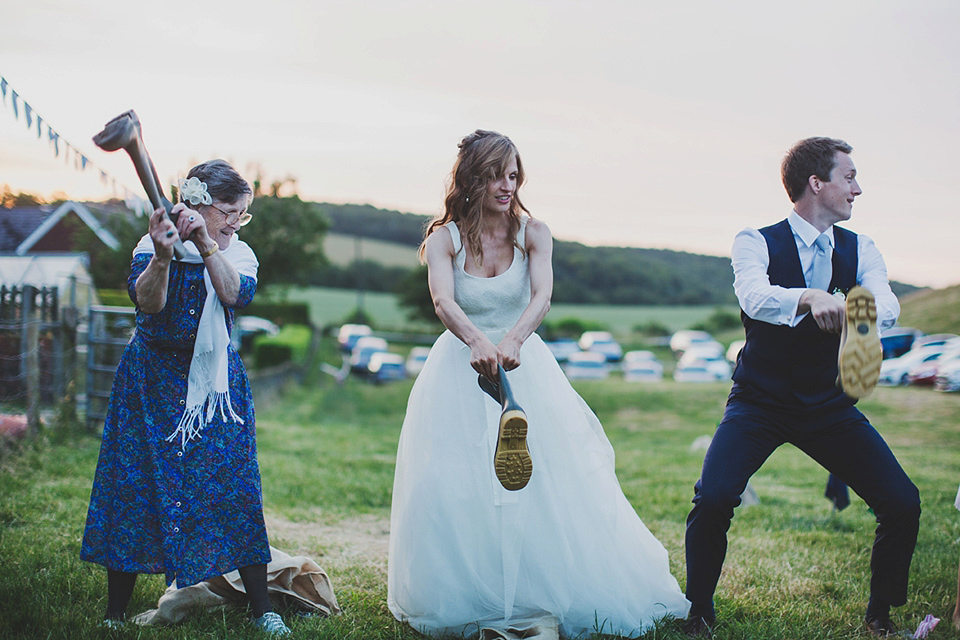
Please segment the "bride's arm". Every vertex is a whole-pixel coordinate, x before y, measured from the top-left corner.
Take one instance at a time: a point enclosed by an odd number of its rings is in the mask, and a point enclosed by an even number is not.
[[[516,324],[506,335],[498,346],[501,356],[501,361],[505,370],[512,370],[520,365],[519,352],[523,343],[538,327],[549,310],[552,294],[553,279],[552,262],[552,237],[549,229],[545,223],[531,218],[526,225],[525,240],[531,286],[531,300]]]
[[[449,230],[442,228],[433,233],[427,238],[425,250],[428,269],[428,282],[432,298],[437,315],[445,326],[471,349],[470,363],[474,370],[491,379],[497,379],[498,349],[470,320],[454,299],[454,246]]]

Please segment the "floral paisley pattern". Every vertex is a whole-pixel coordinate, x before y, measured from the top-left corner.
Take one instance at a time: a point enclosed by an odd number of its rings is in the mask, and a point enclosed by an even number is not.
[[[165,574],[168,585],[175,579],[181,588],[244,566],[269,562],[270,554],[263,517],[260,477],[256,454],[254,411],[251,389],[240,357],[230,345],[228,371],[233,405],[245,424],[225,420],[218,414],[201,435],[181,450],[180,443],[165,440],[183,414],[194,339],[206,295],[202,264],[171,263],[166,307],[158,314],[137,313],[137,330],[122,358],[114,380],[80,557],[118,571]],[[256,289],[256,280],[242,275],[237,308],[250,304]],[[136,302],[134,283],[150,261],[150,255],[136,255],[127,288]],[[233,324],[233,309],[224,308],[228,330]]]

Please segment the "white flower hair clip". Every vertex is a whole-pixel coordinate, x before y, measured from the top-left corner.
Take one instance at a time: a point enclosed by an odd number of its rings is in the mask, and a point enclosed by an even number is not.
[[[179,185],[179,191],[182,201],[188,201],[191,205],[195,206],[199,204],[211,205],[213,201],[211,196],[208,192],[207,184],[195,176],[185,180],[180,180]]]

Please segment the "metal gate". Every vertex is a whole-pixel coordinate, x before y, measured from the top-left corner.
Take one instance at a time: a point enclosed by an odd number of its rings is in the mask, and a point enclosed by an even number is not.
[[[135,326],[135,308],[95,305],[90,307],[87,342],[86,395],[86,427],[91,430],[99,427],[106,415],[108,401],[115,373],[124,349],[132,337]]]

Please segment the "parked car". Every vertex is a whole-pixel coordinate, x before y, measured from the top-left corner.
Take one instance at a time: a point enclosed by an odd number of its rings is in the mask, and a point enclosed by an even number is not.
[[[623,365],[625,368],[627,364],[635,362],[646,361],[650,361],[659,362],[659,360],[653,351],[645,350],[633,350],[623,354]]]
[[[570,355],[566,363],[563,365],[563,369],[569,379],[604,379],[608,377],[609,373],[609,369],[606,356],[602,353],[590,352],[580,352]]]
[[[923,386],[934,386],[936,378],[941,368],[948,365],[960,355],[960,342],[956,339],[952,339],[937,347],[932,347],[941,349],[941,353],[936,358],[932,358],[919,363],[910,368],[907,375],[907,383],[912,385]]]
[[[719,352],[715,349],[711,347],[702,348],[700,347],[694,347],[685,351],[678,361],[678,367],[682,367],[697,364],[701,364],[718,380],[732,378],[732,368],[730,363],[726,359],[722,352],[722,346]]]
[[[696,343],[705,343],[714,342],[714,338],[708,332],[696,330],[681,330],[676,332],[671,336],[669,344],[671,350],[677,353],[684,352]]]
[[[697,360],[683,364],[678,363],[673,375],[675,381],[680,382],[713,382],[719,379],[714,372],[707,368],[707,363],[701,360]]]
[[[388,351],[388,344],[383,338],[372,336],[362,336],[356,342],[350,357],[350,367],[353,372],[365,375],[368,371],[368,366],[371,356],[375,353]]]
[[[940,334],[935,334],[925,335],[917,338],[914,342],[911,350],[921,347],[930,346],[937,346],[942,345],[949,341],[958,337],[956,334],[942,333]]]
[[[960,391],[960,358],[954,358],[940,367],[938,369],[934,384],[934,389],[938,391],[951,392],[955,392]]]
[[[418,346],[412,348],[405,362],[406,375],[415,376],[419,375],[432,347]]]
[[[380,384],[392,380],[401,380],[407,377],[405,366],[404,358],[397,354],[385,352],[376,352],[371,355],[367,366],[368,374],[368,379],[375,384]]]
[[[343,324],[338,331],[338,343],[342,351],[347,352],[352,352],[358,340],[362,337],[372,335],[372,330],[369,326],[360,324]]]
[[[916,329],[904,327],[895,326],[884,330],[881,334],[881,342],[883,353],[883,359],[898,357],[911,349],[917,339],[923,336],[923,332]]]
[[[725,354],[726,359],[733,365],[735,365],[739,356],[740,352],[745,344],[745,340],[738,340],[731,343]]]
[[[577,353],[581,351],[579,344],[574,340],[570,338],[561,338],[556,340],[545,342],[545,343],[558,362],[562,364],[567,361],[568,357],[573,353]]]
[[[879,375],[878,384],[892,386],[908,384],[908,376],[912,367],[930,360],[935,360],[942,352],[942,346],[931,346],[915,348],[900,356],[882,361]]]
[[[579,342],[579,347],[584,351],[604,354],[608,362],[617,362],[621,361],[623,352],[621,347],[609,332],[605,331],[586,331],[581,336]]]
[[[646,358],[634,358],[627,360],[626,355],[622,367],[624,380],[630,382],[653,382],[662,380],[663,374],[663,366],[654,356],[652,359]],[[649,352],[630,352],[627,354],[648,353],[653,354]]]
[[[242,316],[237,319],[235,334],[236,341],[234,347],[246,352],[251,346],[253,340],[257,335],[264,334],[273,336],[279,334],[279,327],[274,323],[266,319],[254,316]]]

